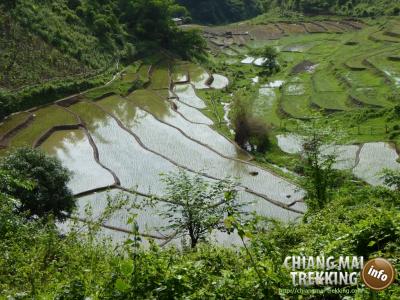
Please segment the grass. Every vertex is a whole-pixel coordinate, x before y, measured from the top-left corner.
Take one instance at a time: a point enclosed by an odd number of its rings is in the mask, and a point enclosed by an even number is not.
[[[141,70],[146,68],[146,65],[143,65],[141,61],[138,61],[128,66],[120,72],[122,73],[116,77],[114,81],[107,85],[95,88],[85,93],[85,97],[91,100],[95,100],[101,97],[106,94],[110,93],[114,93],[123,96],[127,95],[131,90],[141,87],[147,82],[147,78],[142,78],[141,74]]]
[[[350,95],[355,98],[359,101],[366,105],[376,106],[381,107],[391,107],[393,104],[387,100],[388,95],[380,90],[371,88],[358,88],[360,89],[355,89],[350,92]]]
[[[323,109],[330,111],[334,111],[349,110],[350,108],[347,104],[348,99],[348,95],[344,92],[317,92],[319,93],[314,93],[311,98],[312,103]]]
[[[151,81],[149,88],[154,89],[152,90],[164,89],[168,89],[169,87],[170,80],[169,75],[168,63],[164,61],[155,66],[152,72],[151,77]]]
[[[383,31],[379,31],[379,32],[374,33],[370,35],[371,40],[379,42],[397,43],[400,43],[400,37],[391,36],[384,33]]]
[[[22,112],[20,113],[18,113],[11,116],[5,120],[4,121],[0,127],[0,138],[23,122],[28,118],[29,114],[30,113]]]
[[[368,70],[364,70],[366,71],[348,71],[343,73],[343,76],[348,83],[353,87],[358,88],[365,88],[374,87],[378,88],[384,85],[385,84],[383,78],[379,76]]]
[[[253,111],[271,125],[273,135],[281,132],[283,128],[290,132],[296,130],[296,123],[315,116],[320,108],[323,117],[328,121],[340,121],[349,135],[347,142],[400,141],[400,132],[397,137],[393,127],[400,124],[395,120],[388,120],[387,113],[393,106],[400,103],[400,99],[393,96],[397,92],[395,82],[390,83],[383,71],[388,70],[394,74],[400,74],[400,63],[388,59],[389,56],[400,56],[400,45],[387,41],[371,41],[370,36],[378,33],[387,38],[394,38],[383,33],[388,27],[382,28],[372,21],[372,25],[360,31],[338,34],[330,33],[298,34],[271,41],[254,41],[250,43],[252,47],[266,44],[288,50],[294,46],[302,51],[296,52],[280,52],[279,58],[282,68],[280,72],[270,77],[260,76],[260,84],[252,84],[252,78],[259,75],[260,68],[250,65],[240,65],[240,58],[251,49],[247,47],[231,46],[236,50],[225,55],[222,51],[210,59],[209,64],[203,67],[193,63],[172,62],[172,79],[177,82],[188,69],[192,82],[204,81],[206,70],[228,76],[230,83],[227,91],[196,90],[197,95],[205,101],[208,107],[202,112],[215,122],[214,128],[229,138],[233,137],[223,120],[224,112],[222,102],[228,102],[232,99],[231,95],[242,89],[254,94]],[[168,96],[169,76],[168,63],[161,57],[127,67],[124,76],[105,88],[94,90],[87,94],[87,98],[91,100],[111,91],[123,96],[133,104],[150,111],[161,119],[168,112],[170,104],[164,99]],[[267,165],[276,164],[293,169],[298,158],[286,155],[280,152],[272,136],[272,149],[267,153],[256,158],[260,163]],[[101,119],[105,117],[93,106],[83,103],[70,107],[87,119]],[[263,84],[276,80],[285,80],[285,85],[280,89],[274,89],[275,97],[259,95],[259,89]],[[305,72],[294,75],[291,74],[292,67],[306,60],[319,65],[313,73]],[[140,87],[133,92],[129,91],[137,80],[143,83],[149,81],[148,72],[150,65],[154,65],[151,82],[147,89]],[[100,104],[111,107],[117,102],[118,97],[113,96],[100,101]],[[358,107],[349,101],[351,95],[360,102]],[[226,63],[234,58],[238,61],[233,64]],[[54,124],[64,117],[58,116],[56,121],[52,116]],[[38,129],[34,129],[32,135],[37,136]],[[27,141],[33,141],[34,137],[26,137]],[[50,124],[43,124],[42,129],[47,128]],[[353,69],[365,69],[361,71],[350,70]]]
[[[69,125],[78,123],[77,119],[71,114],[67,112],[63,109],[57,106],[52,105],[38,110],[34,112],[35,117],[33,122],[27,127],[23,129],[16,135],[11,139],[9,147],[10,149],[25,146],[32,146],[35,141],[44,133],[51,128],[58,125]]]
[[[343,88],[340,83],[334,75],[330,72],[328,68],[325,68],[321,70],[317,70],[312,76],[312,82],[315,93],[324,92],[343,92]]]
[[[311,108],[310,97],[309,95],[293,96],[283,95],[281,99],[281,107],[283,111],[291,117],[294,118],[303,119],[307,119],[312,116]]]

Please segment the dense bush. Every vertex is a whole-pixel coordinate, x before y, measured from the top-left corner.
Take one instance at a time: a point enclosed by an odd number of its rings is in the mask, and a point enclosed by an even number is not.
[[[266,152],[270,146],[270,142],[269,138],[270,134],[270,128],[265,122],[255,115],[251,108],[252,107],[251,103],[253,100],[253,95],[250,95],[243,91],[239,91],[235,96],[232,103],[232,109],[231,116],[235,133],[235,140],[242,148],[246,148],[246,146],[250,146],[252,150],[262,153]]]

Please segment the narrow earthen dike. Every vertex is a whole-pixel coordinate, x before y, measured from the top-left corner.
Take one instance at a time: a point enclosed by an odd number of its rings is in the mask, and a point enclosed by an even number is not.
[[[116,185],[120,185],[121,181],[120,180],[114,171],[102,164],[99,158],[99,152],[97,147],[85,124],[79,115],[66,107],[69,105],[60,105],[60,102],[55,105],[57,105],[63,109],[68,113],[74,115],[77,120],[77,124],[69,125],[61,125],[55,126],[51,128],[43,134],[34,142],[33,147],[36,148],[40,147],[50,136],[56,132],[60,131],[79,130],[83,130],[93,150],[93,155],[96,162],[99,165],[113,176],[115,186]],[[77,103],[79,101],[75,101],[69,104]]]
[[[29,114],[27,118],[21,123],[9,131],[4,135],[0,138],[0,149],[3,148],[7,148],[11,139],[21,130],[29,126],[34,120],[34,116],[33,114]]]

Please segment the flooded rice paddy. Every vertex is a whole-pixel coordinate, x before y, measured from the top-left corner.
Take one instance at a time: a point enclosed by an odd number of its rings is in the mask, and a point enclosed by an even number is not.
[[[153,196],[162,197],[165,193],[165,185],[160,179],[160,174],[177,171],[181,168],[193,174],[199,174],[210,181],[231,177],[239,181],[239,201],[245,204],[242,210],[288,221],[296,220],[307,210],[302,200],[305,193],[292,183],[267,170],[248,162],[253,158],[231,141],[217,132],[212,128],[213,122],[201,112],[206,107],[205,103],[196,93],[196,88],[206,88],[223,89],[229,84],[228,78],[214,73],[210,82],[203,70],[189,66],[190,82],[176,84],[170,92],[164,87],[169,85],[165,80],[166,73],[163,65],[160,70],[154,68],[150,75],[157,78],[147,89],[134,91],[125,97],[111,95],[95,102],[83,99],[67,107],[52,105],[38,109],[33,112],[14,115],[4,123],[2,135],[24,122],[31,114],[33,119],[9,139],[9,149],[22,145],[38,147],[50,155],[59,158],[65,167],[71,170],[73,175],[69,185],[74,194],[78,197],[78,219],[84,219],[84,207],[90,202],[95,214],[100,212],[104,209],[108,194],[106,190],[111,189],[110,196],[115,196],[118,191],[132,189],[141,195],[131,196],[135,204],[139,199]],[[137,213],[141,234],[154,237],[162,244],[173,233],[159,231],[165,224],[155,210],[165,210],[165,205],[161,202],[154,208],[137,208],[132,212],[124,208],[104,224],[103,234],[119,241],[130,229],[126,223],[129,214]],[[216,231],[212,238],[223,244],[235,243],[235,238]],[[176,80],[186,79],[181,76],[185,71],[177,70]],[[60,228],[66,228],[65,224],[60,224]]]
[[[383,169],[400,170],[399,156],[394,146],[390,144],[382,142],[374,142],[357,145],[344,145],[326,146],[323,150],[323,154],[334,154],[337,158],[333,167],[342,170],[351,170],[355,176],[372,185],[383,185],[382,174]],[[302,150],[303,139],[300,136],[292,134],[285,135],[278,135],[277,137],[278,145],[281,149],[283,151],[290,154],[300,154]]]

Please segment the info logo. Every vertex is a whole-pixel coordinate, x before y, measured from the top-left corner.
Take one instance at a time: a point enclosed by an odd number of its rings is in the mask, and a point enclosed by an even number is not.
[[[383,290],[387,288],[394,282],[396,275],[394,268],[390,262],[385,259],[381,258],[377,258],[369,261],[367,263],[364,267],[361,273],[361,276],[365,284],[372,290],[379,291]]]

